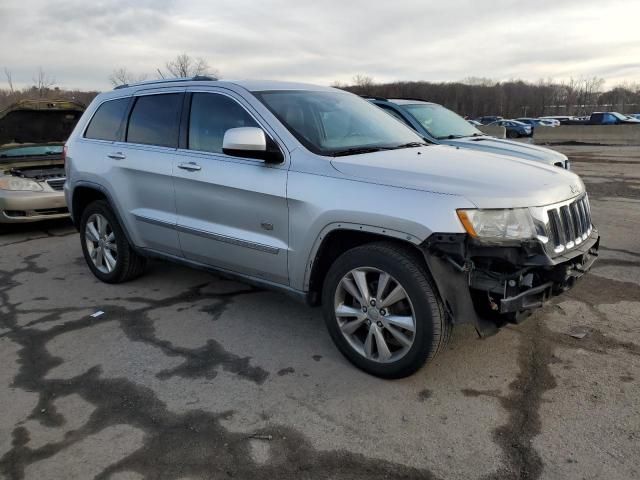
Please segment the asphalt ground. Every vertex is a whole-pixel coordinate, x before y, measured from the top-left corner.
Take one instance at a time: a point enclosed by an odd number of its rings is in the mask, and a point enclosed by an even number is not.
[[[640,479],[640,148],[557,147],[570,155],[575,171],[583,177],[590,195],[594,220],[602,235],[600,257],[593,269],[573,290],[556,299],[521,325],[506,328],[491,338],[479,341],[472,327],[456,327],[448,348],[431,364],[406,380],[384,381],[362,373],[350,365],[332,345],[319,309],[311,309],[281,295],[166,263],[153,262],[145,276],[128,284],[104,285],[92,277],[83,260],[78,235],[68,222],[12,227],[0,236],[0,478],[11,479],[198,479],[202,478],[343,479],[411,478],[442,479]]]

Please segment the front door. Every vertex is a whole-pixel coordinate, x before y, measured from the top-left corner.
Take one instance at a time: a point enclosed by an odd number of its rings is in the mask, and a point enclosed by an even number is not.
[[[288,212],[286,196],[287,162],[279,165],[269,165],[259,160],[233,157],[222,153],[222,143],[225,131],[231,128],[247,126],[262,127],[242,104],[242,100],[221,92],[191,92],[187,103],[190,107],[183,121],[187,120],[185,148],[178,150],[174,165],[178,236],[185,258],[235,272],[283,284],[288,284],[287,258],[288,254]]]

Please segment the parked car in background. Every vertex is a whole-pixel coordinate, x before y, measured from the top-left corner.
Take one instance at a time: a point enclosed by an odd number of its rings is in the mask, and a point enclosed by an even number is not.
[[[563,168],[569,169],[569,159],[563,154],[543,147],[491,137],[478,130],[475,126],[454,112],[438,104],[421,100],[403,99],[389,99],[377,97],[364,97],[414,130],[422,137],[432,143],[449,145],[483,152],[501,154],[545,163]]]
[[[523,117],[525,118],[520,118],[514,119],[520,122],[532,126],[535,130],[535,127],[540,126],[554,127],[560,125],[560,123],[556,121],[546,120],[541,119],[537,118],[533,118]]]
[[[561,123],[559,120],[552,118],[540,118],[537,120],[544,122],[550,126],[555,127],[557,127],[561,125]]]
[[[475,120],[484,125],[487,125],[503,119],[503,117],[501,116],[482,116],[475,119]]]
[[[65,180],[63,145],[84,111],[84,105],[72,101],[25,100],[12,105],[0,114],[0,223],[20,223],[68,217],[69,213],[65,201],[63,187]]]
[[[640,113],[635,113],[637,114],[628,114],[627,116],[631,118],[631,119],[635,119],[640,120]]]
[[[593,112],[591,116],[585,119],[576,119],[566,122],[567,125],[618,125],[629,124],[640,125],[640,120],[615,112]]]
[[[500,120],[489,124],[489,126],[501,126],[506,128],[506,134],[507,138],[513,138],[528,137],[533,136],[533,132],[534,130],[532,126],[518,121],[512,120]]]
[[[559,122],[560,125],[565,124],[569,121],[573,120],[575,117],[571,116],[567,116],[557,115],[555,116],[546,116],[538,117],[542,120],[549,120]]]
[[[425,143],[416,133],[357,95],[331,88],[279,82],[224,82],[199,78],[136,84],[98,95],[67,141],[67,181],[65,191],[88,267],[99,280],[109,283],[123,282],[142,274],[146,257],[157,257],[216,271],[289,294],[313,304],[322,303],[327,328],[338,349],[357,367],[384,378],[410,375],[445,347],[453,324],[471,322],[482,335],[493,334],[506,323],[519,323],[548,299],[567,290],[590,269],[597,256],[600,235],[592,224],[585,186],[577,175],[554,167],[508,157]]]

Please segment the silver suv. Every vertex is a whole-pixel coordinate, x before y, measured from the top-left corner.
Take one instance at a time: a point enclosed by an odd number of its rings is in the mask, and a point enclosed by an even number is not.
[[[95,276],[107,283],[123,282],[142,274],[147,257],[156,257],[213,270],[263,286],[284,291],[311,304],[322,304],[329,333],[342,353],[359,368],[384,378],[410,375],[443,348],[454,324],[472,323],[482,337],[493,333],[506,323],[518,323],[551,296],[566,290],[593,265],[600,238],[592,225],[588,199],[581,179],[571,172],[536,162],[438,145],[428,145],[410,129],[364,99],[344,91],[300,84],[267,82],[230,82],[198,78],[133,84],[98,96],[86,111],[67,143],[65,192],[88,265]]]

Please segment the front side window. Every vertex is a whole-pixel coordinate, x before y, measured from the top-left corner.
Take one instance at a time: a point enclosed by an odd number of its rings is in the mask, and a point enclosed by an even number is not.
[[[176,148],[178,143],[179,121],[183,94],[175,93],[170,94],[162,94],[142,96],[138,97],[130,115],[126,142]]]
[[[423,140],[409,128],[401,124],[376,106],[352,94],[338,91],[283,91],[258,92],[254,94],[305,147],[316,154],[328,156],[356,154],[371,151],[423,144]]]
[[[120,139],[124,116],[130,100],[128,97],[114,100],[107,101],[100,105],[90,122],[85,132],[85,138],[102,140],[115,141]]]
[[[431,104],[411,104],[403,106],[427,131],[431,135],[437,139],[456,138],[468,137],[476,135],[482,135],[482,133],[456,113],[439,105]]]
[[[222,153],[223,138],[226,131],[232,128],[245,127],[259,127],[255,120],[251,117],[245,109],[232,99],[224,95],[209,93],[194,93],[192,97],[189,126],[188,149],[217,153]]]

